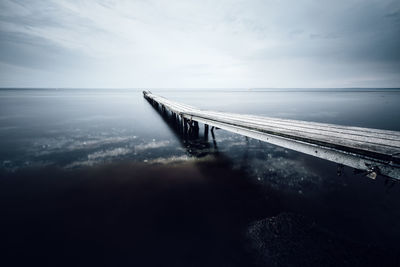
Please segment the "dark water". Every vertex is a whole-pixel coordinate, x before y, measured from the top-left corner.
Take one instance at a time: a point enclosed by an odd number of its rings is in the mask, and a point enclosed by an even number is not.
[[[335,164],[220,130],[215,131],[215,140],[210,134],[204,137],[202,125],[199,136],[184,136],[168,117],[164,117],[143,98],[140,90],[6,90],[0,90],[0,209],[1,261],[11,264],[70,265],[200,266],[305,265],[310,266],[333,265],[382,265],[395,266],[399,264],[400,218],[400,186],[382,176],[373,181],[345,167],[339,177]],[[168,98],[203,108],[226,111],[393,130],[400,130],[400,90],[301,90],[300,91],[196,90],[151,90]]]

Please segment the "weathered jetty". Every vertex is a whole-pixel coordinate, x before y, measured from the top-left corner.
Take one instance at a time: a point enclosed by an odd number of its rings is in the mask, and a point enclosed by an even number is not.
[[[210,129],[218,128],[246,136],[327,160],[363,171],[369,177],[375,179],[378,174],[400,180],[400,132],[394,131],[329,124],[249,115],[203,110],[184,104],[176,102],[154,94],[149,91],[143,91],[144,97],[154,106],[160,107],[165,112],[170,112],[183,126],[191,131],[199,131],[199,123],[203,123],[206,134]]]

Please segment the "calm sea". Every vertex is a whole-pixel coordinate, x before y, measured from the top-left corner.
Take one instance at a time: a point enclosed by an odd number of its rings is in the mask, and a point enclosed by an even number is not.
[[[215,137],[205,135],[201,124],[199,137],[184,137],[168,119],[162,116],[144,99],[140,89],[0,89],[0,248],[8,260],[23,263],[33,261],[48,265],[126,265],[135,264],[173,266],[215,266],[296,265],[302,262],[307,265],[373,265],[380,263],[394,266],[399,263],[400,217],[400,185],[384,177],[372,180],[346,167],[339,171],[336,164],[220,130],[215,130]],[[400,89],[250,90],[211,89],[181,90],[153,89],[153,93],[200,108],[284,118],[400,131]]]

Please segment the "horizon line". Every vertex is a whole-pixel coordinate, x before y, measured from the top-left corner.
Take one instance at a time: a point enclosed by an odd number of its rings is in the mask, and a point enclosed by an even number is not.
[[[61,89],[122,89],[127,90],[138,89],[143,90],[147,89],[147,90],[151,89],[156,90],[162,89],[163,90],[196,90],[203,89],[207,90],[216,89],[216,90],[221,89],[245,90],[250,90],[248,91],[255,90],[274,89],[278,90],[297,89],[303,90],[301,89],[400,89],[400,87],[19,87],[15,86],[11,87],[0,87],[0,91],[2,89],[52,89],[56,90]]]

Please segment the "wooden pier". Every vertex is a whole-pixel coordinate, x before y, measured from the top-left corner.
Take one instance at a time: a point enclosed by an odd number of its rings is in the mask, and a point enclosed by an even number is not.
[[[160,107],[166,112],[171,112],[184,126],[193,131],[198,131],[199,127],[198,123],[203,123],[207,132],[210,125],[212,131],[215,127],[297,151],[361,170],[370,178],[375,179],[378,174],[400,180],[400,132],[394,131],[329,124],[249,115],[203,110],[184,104],[169,100],[163,97],[153,94],[149,91],[143,91],[144,96],[152,105]]]

